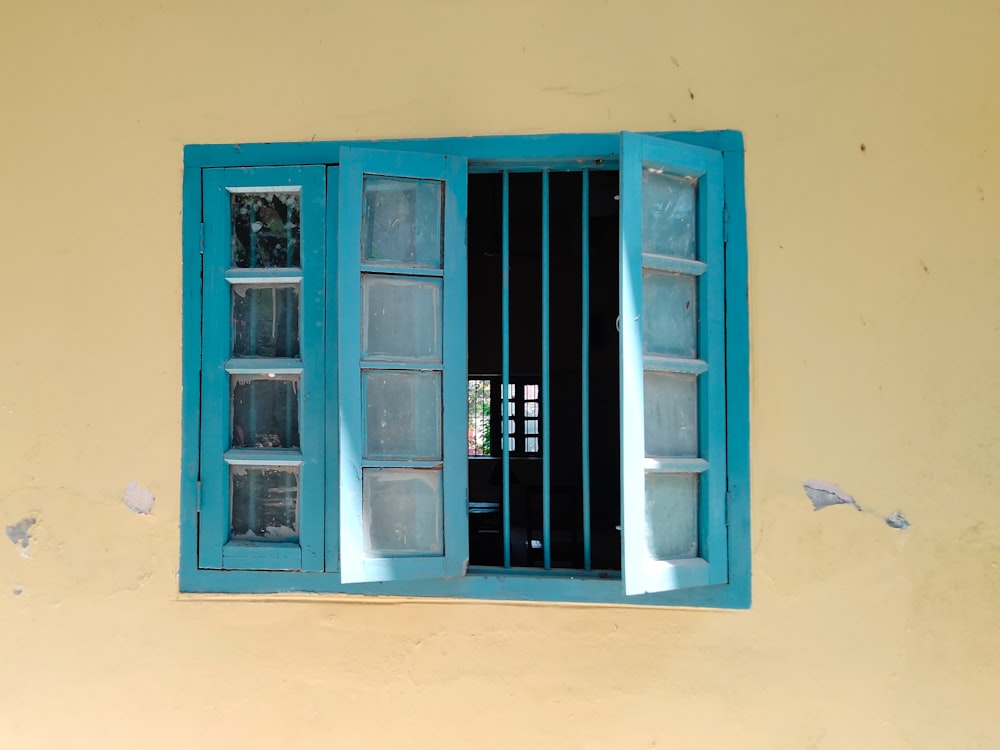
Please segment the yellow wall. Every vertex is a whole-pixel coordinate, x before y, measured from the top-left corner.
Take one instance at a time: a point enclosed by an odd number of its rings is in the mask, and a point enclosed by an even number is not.
[[[0,535],[0,747],[247,747],[664,748],[998,748],[1000,561],[1000,345],[1000,13],[995,2],[566,1],[66,2],[6,2],[0,32],[0,218],[2,361],[0,372],[0,527],[35,516],[27,549]],[[179,596],[177,591],[179,466],[182,146],[187,143],[665,129],[740,129],[746,134],[752,334],[753,608],[746,612],[514,605]],[[900,508],[914,525],[903,533],[843,505],[814,513],[800,483],[813,476],[836,482],[881,515]],[[149,488],[158,499],[150,516],[133,515],[120,500],[130,480]]]

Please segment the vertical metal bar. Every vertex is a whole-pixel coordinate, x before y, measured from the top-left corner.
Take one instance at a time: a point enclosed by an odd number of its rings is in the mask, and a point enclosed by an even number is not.
[[[582,385],[581,418],[582,481],[584,569],[591,570],[591,505],[590,448],[589,434],[590,422],[589,397],[590,335],[590,297],[589,222],[589,172],[585,169],[582,173],[582,224],[581,245],[582,305],[581,314],[582,346],[582,365],[581,369]]]
[[[549,345],[550,323],[550,253],[549,238],[550,216],[549,208],[550,186],[550,174],[548,170],[543,170],[542,175],[542,374],[541,413],[542,491],[543,553],[544,569],[551,570],[551,466],[550,443],[551,426],[550,417],[550,362]]]
[[[502,201],[502,368],[501,378],[502,418],[502,447],[503,523],[504,567],[511,568],[510,487],[510,465],[508,403],[508,385],[510,381],[510,350],[509,268],[510,262],[509,239],[510,230],[509,223],[509,173],[505,170],[502,175],[503,192]]]

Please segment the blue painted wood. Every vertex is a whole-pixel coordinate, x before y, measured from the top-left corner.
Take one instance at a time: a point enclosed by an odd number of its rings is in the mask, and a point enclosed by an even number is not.
[[[468,528],[466,510],[467,457],[466,453],[467,323],[465,226],[467,197],[467,165],[464,158],[397,151],[345,147],[340,154],[338,251],[338,346],[340,438],[339,526],[340,576],[346,582],[397,580],[462,575],[468,562]],[[366,552],[363,506],[363,471],[373,468],[423,468],[427,462],[366,459],[363,450],[363,395],[361,370],[375,364],[361,358],[361,254],[365,174],[440,181],[444,183],[443,250],[442,362],[421,364],[422,369],[441,371],[443,386],[443,550],[441,556],[380,555]],[[372,267],[371,273],[407,275],[411,267],[399,264]]]
[[[271,373],[278,375],[293,374],[301,374],[304,370],[304,365],[300,359],[250,358],[233,358],[226,361],[224,366],[227,373],[232,374],[263,375]]]
[[[501,260],[502,270],[501,351],[502,445],[502,482],[503,486],[502,507],[502,524],[504,556],[504,568],[511,568],[510,472],[509,427],[509,407],[508,390],[510,382],[510,303],[509,299],[510,285],[510,252],[509,243],[510,227],[509,204],[509,173],[504,171],[502,177],[502,251]]]
[[[644,255],[642,261],[643,267],[649,269],[696,276],[703,274],[707,268],[706,264],[700,261],[681,258],[675,258],[657,255]]]
[[[548,170],[542,170],[542,177],[542,363],[541,445],[542,451],[542,511],[543,533],[543,567],[547,570],[551,569],[551,418],[550,402],[551,398],[550,377],[550,273],[550,175]]]
[[[231,360],[231,249],[230,190],[259,188],[263,191],[292,188],[301,190],[301,310],[302,320],[322,320],[323,312],[325,245],[325,174],[321,167],[278,168],[203,170],[205,230],[204,317],[213,324],[205,326],[203,339],[201,452],[202,460],[199,565],[205,568],[225,567],[223,547],[228,541],[230,529],[229,464],[250,465],[244,460],[254,452],[230,451],[230,374],[226,368]],[[313,405],[321,405],[325,380],[322,332],[314,326],[300,325],[300,358],[282,360],[285,369],[302,371],[298,394],[301,450],[295,452],[301,462],[299,485],[299,525],[300,569],[318,571],[323,569],[323,521],[324,507],[323,476],[324,426],[321,412],[317,412]],[[261,465],[287,464],[284,452],[261,452]],[[249,269],[261,283],[276,283],[266,269]],[[271,559],[275,567],[287,567],[287,554]],[[264,566],[271,543],[261,543],[262,557],[258,564]],[[259,361],[259,365],[277,364],[269,360]],[[247,360],[236,360],[239,370]]]
[[[750,605],[748,361],[746,287],[746,243],[742,135],[734,131],[658,134],[671,140],[725,152],[725,200],[729,222],[725,272],[729,296],[726,312],[727,339],[728,463],[729,583],[668,592],[625,597],[614,573],[603,579],[561,578],[557,580],[509,574],[503,577],[478,574],[446,580],[344,585],[335,573],[198,570],[197,565],[198,432],[199,408],[200,264],[191,262],[200,247],[201,167],[338,163],[340,143],[294,144],[256,144],[249,146],[192,146],[185,148],[184,213],[184,441],[182,449],[181,561],[180,580],[183,591],[256,592],[305,591],[384,595],[595,602],[744,608]],[[404,149],[426,144],[425,151],[464,154],[473,160],[472,170],[491,171],[501,159],[510,170],[546,166],[556,169],[561,158],[570,166],[580,154],[604,155],[603,165],[589,164],[590,170],[618,166],[617,134],[598,136],[543,136],[527,138],[449,139],[368,144]],[[337,509],[337,429],[327,436],[330,476],[326,502]],[[337,425],[336,378],[327,378],[327,420]],[[336,237],[336,168],[331,179],[330,230]],[[330,321],[336,318],[335,263],[331,265],[329,291]],[[327,535],[336,550],[338,513],[327,513]],[[337,350],[336,325],[326,327],[330,355]],[[231,269],[227,275],[253,269]],[[336,569],[335,551],[329,568]]]
[[[305,462],[305,458],[302,452],[298,450],[291,450],[260,448],[238,448],[226,450],[223,454],[223,459],[228,465],[237,466],[302,466]]]
[[[224,276],[229,283],[269,285],[269,284],[298,283],[302,280],[303,275],[301,269],[289,268],[230,268],[225,271]]]
[[[198,568],[198,504],[200,469],[201,370],[202,320],[202,185],[201,168],[185,168],[183,177],[182,260],[183,293],[182,298],[182,408],[181,421],[182,431],[180,497],[180,567],[182,575]]]
[[[724,583],[728,572],[728,552],[726,544],[725,343],[724,256],[722,242],[723,200],[723,164],[721,154],[703,148],[630,133],[621,133],[620,205],[621,257],[620,280],[623,560],[623,576],[627,595]],[[652,557],[645,542],[651,531],[646,521],[645,460],[643,390],[644,348],[642,338],[642,272],[644,265],[642,217],[642,169],[649,162],[671,173],[698,178],[697,201],[697,236],[699,257],[708,269],[698,277],[698,336],[700,355],[709,367],[698,377],[700,454],[709,464],[700,481],[698,554],[701,564],[695,565],[692,560],[659,560]]]
[[[302,549],[298,543],[276,542],[265,543],[230,541],[223,546],[223,562],[225,570],[278,570],[297,571],[302,570]]]
[[[709,467],[709,463],[705,460],[700,458],[647,458],[644,459],[644,468],[647,474],[658,473],[702,473],[707,471]]]
[[[726,131],[724,156],[726,221],[725,268],[726,277],[727,417],[727,455],[728,463],[727,512],[729,555],[729,575],[726,590],[728,606],[736,608],[750,608],[752,573],[750,541],[750,376],[747,237],[746,226],[744,159],[742,133]]]
[[[584,568],[590,571],[592,552],[590,455],[590,385],[589,381],[590,359],[590,259],[589,230],[590,192],[589,171],[583,170],[582,178],[581,273],[582,277],[581,304],[581,378],[582,388],[581,411],[582,518],[583,528]]]
[[[708,370],[708,363],[699,359],[689,359],[678,357],[671,357],[652,355],[643,355],[643,368],[647,371],[669,372],[683,374],[700,375]]]
[[[186,167],[242,167],[272,165],[338,164],[342,146],[388,149],[463,156],[473,163],[489,163],[491,171],[501,168],[514,171],[522,167],[536,170],[542,167],[556,168],[560,164],[577,168],[614,168],[619,161],[620,135],[616,132],[600,134],[557,134],[506,136],[456,137],[425,139],[406,139],[310,142],[294,143],[200,144],[185,146],[184,163]],[[687,131],[669,132],[661,131],[646,134],[667,140],[694,145],[709,149],[742,151],[742,136],[736,131]]]
[[[326,232],[329,261],[326,265],[326,303],[324,332],[326,375],[325,407],[326,451],[324,456],[325,480],[325,570],[336,573],[340,568],[340,415],[339,355],[339,328],[337,324],[339,305],[339,264],[336,259],[339,254],[338,236],[339,228],[339,199],[340,167],[329,167],[326,172],[327,200]]]

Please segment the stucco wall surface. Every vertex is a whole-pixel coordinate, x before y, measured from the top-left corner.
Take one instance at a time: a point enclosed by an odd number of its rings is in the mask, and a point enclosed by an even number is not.
[[[1000,370],[1000,6],[995,2],[613,2],[533,0],[529,2],[122,2],[6,2],[0,34],[3,104],[0,174],[3,349],[0,385],[0,541],[0,747],[290,747],[665,748],[998,748],[1000,503]],[[181,168],[184,143],[672,129],[741,129],[746,136],[752,354],[753,607],[744,612],[465,603],[183,596],[177,586],[181,361]],[[872,514],[843,505],[814,512],[801,484],[812,476],[838,483]],[[129,482],[132,502],[156,496],[151,514],[133,513],[122,501]],[[896,509],[913,524],[901,532],[878,519]]]

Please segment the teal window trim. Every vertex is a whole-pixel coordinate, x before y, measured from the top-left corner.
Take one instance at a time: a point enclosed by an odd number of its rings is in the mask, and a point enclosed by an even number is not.
[[[743,137],[737,131],[648,133],[664,141],[693,145],[719,153],[722,163],[724,215],[725,355],[725,448],[724,495],[726,565],[725,582],[681,590],[625,596],[622,579],[583,571],[563,571],[471,569],[467,575],[443,579],[342,584],[338,570],[339,521],[337,379],[331,377],[330,352],[337,352],[338,332],[330,311],[336,309],[335,248],[326,240],[326,388],[318,398],[325,404],[325,452],[318,460],[326,477],[325,515],[320,524],[326,544],[325,571],[208,569],[199,565],[198,514],[220,499],[205,494],[201,434],[204,396],[202,392],[203,330],[203,174],[208,169],[289,166],[326,168],[326,235],[336,237],[340,149],[345,146],[455,155],[467,159],[469,172],[570,167],[617,168],[621,153],[620,133],[598,134],[276,144],[191,145],[184,150],[183,243],[183,355],[180,589],[185,592],[246,593],[305,592],[457,598],[583,602],[726,608],[748,608],[751,600],[749,461],[749,363]]]

